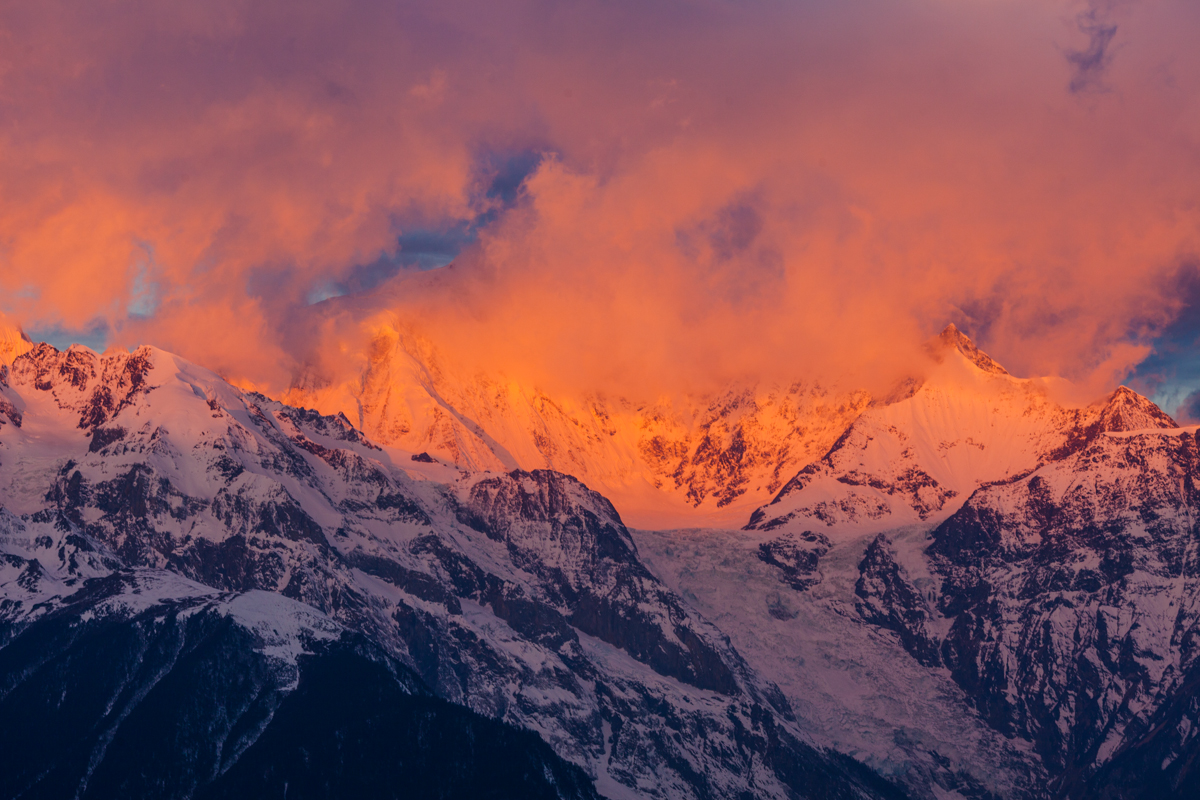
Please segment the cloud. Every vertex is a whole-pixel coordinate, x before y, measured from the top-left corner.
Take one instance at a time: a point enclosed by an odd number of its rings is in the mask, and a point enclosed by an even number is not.
[[[1098,7],[1093,7],[1078,16],[1076,22],[1080,32],[1088,38],[1088,46],[1082,50],[1070,50],[1065,56],[1074,69],[1069,85],[1069,90],[1073,93],[1080,93],[1093,90],[1101,90],[1105,88],[1103,81],[1104,73],[1112,59],[1109,48],[1118,30],[1118,26],[1108,21],[1106,15]]]
[[[1148,2],[1121,8],[1119,58],[1108,10],[1065,2],[772,2],[558,3],[215,2],[172,5],[117,0],[96,11],[47,2],[0,10],[0,305],[32,328],[105,329],[112,343],[154,342],[257,385],[283,389],[306,363],[349,366],[380,314],[418,326],[457,358],[562,389],[676,390],[750,377],[828,376],[862,385],[884,383],[912,363],[923,339],[955,320],[1016,373],[1063,374],[1101,388],[1129,372],[1180,311],[1168,280],[1199,247],[1200,60],[1191,44],[1200,28],[1194,4]],[[1065,59],[1058,43],[1083,32],[1088,44]],[[1100,86],[1112,88],[1082,105],[1076,94]]]

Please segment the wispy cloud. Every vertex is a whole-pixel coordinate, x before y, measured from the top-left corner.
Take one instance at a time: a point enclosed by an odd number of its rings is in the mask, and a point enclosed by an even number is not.
[[[1087,47],[1081,50],[1070,50],[1065,54],[1073,70],[1068,90],[1076,94],[1093,91],[1104,91],[1107,87],[1103,79],[1113,57],[1110,49],[1119,27],[1108,19],[1107,9],[1093,7],[1077,16],[1076,21],[1079,31],[1087,37],[1088,43]]]

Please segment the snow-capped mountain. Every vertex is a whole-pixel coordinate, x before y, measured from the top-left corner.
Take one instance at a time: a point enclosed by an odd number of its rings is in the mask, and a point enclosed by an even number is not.
[[[40,718],[35,727],[0,726],[1,743],[25,764],[1,778],[4,796],[103,796],[155,784],[182,798],[266,793],[288,780],[325,780],[363,792],[434,773],[451,776],[428,792],[469,797],[489,769],[518,797],[1189,797],[1197,791],[1197,665],[1197,436],[1126,387],[1083,409],[1057,404],[1044,382],[1013,377],[951,326],[931,345],[929,369],[884,399],[797,385],[774,393],[738,389],[690,408],[554,399],[482,376],[465,379],[417,341],[384,335],[357,384],[294,389],[327,414],[239,390],[205,369],[153,348],[99,355],[79,346],[63,352],[9,332],[0,341],[0,720]],[[695,520],[688,529],[628,530],[622,519],[627,504],[648,519]],[[178,736],[160,742],[148,733],[186,718]],[[414,727],[426,732],[411,740],[370,733]],[[199,681],[195,705],[180,707],[181,688]],[[74,737],[60,753],[46,744],[66,730]],[[148,765],[134,758],[145,747],[160,755]],[[328,757],[295,760],[315,748]]]
[[[433,344],[398,325],[377,330],[360,374],[352,380],[331,384],[307,373],[284,399],[329,414],[342,413],[376,442],[433,455],[460,468],[471,470],[551,469],[573,475],[619,504],[625,517],[643,528],[680,524],[741,525],[750,511],[767,501],[799,469],[823,455],[870,401],[866,392],[839,391],[801,380],[785,386],[740,386],[712,396],[664,399],[639,405],[614,395],[552,396],[494,374],[468,373],[447,362]]]
[[[800,470],[771,501],[754,512],[747,528],[762,530],[828,530],[839,536],[945,519],[982,485],[1014,478],[1078,450],[1106,432],[1175,427],[1175,422],[1150,402],[1123,386],[1099,403],[1084,409],[1063,407],[1051,399],[1043,382],[1012,377],[951,325],[931,344],[936,365],[899,400],[875,404],[852,423],[824,457]]]
[[[437,762],[435,743],[483,729],[508,732],[452,765],[461,782],[436,790],[467,797],[483,766],[505,758],[532,730],[548,746],[511,759],[510,770],[523,764],[529,796],[688,797],[889,797],[899,791],[853,760],[815,747],[777,687],[758,676],[721,633],[648,571],[613,505],[572,477],[550,471],[462,473],[435,460],[376,445],[341,416],[325,416],[237,390],[207,370],[151,347],[100,356],[78,345],[64,352],[41,343],[0,370],[0,549],[0,659],[5,659],[0,704],[13,714],[44,714],[43,738],[60,729],[78,737],[62,760],[36,760],[10,777],[13,796],[100,796],[116,787],[167,785],[172,796],[224,796],[314,776],[352,787],[361,748],[347,745],[319,763],[282,756],[296,742],[364,741],[362,721],[327,731],[295,696],[331,704],[330,663],[371,677],[358,698],[390,697],[375,726],[423,713],[433,734],[417,741],[407,769]],[[202,695],[163,754],[176,773],[130,766],[137,744],[179,710],[175,695],[188,680],[204,680]],[[89,680],[88,658],[116,660],[105,680]],[[253,675],[224,698],[214,676]],[[405,772],[371,771],[372,786]],[[378,746],[394,755],[406,745],[398,740]],[[106,651],[111,635],[134,644]]]
[[[1036,382],[1013,378],[954,329],[947,329],[933,351],[940,364],[890,403],[875,403],[855,421],[825,457],[801,471],[737,534],[708,531],[638,532],[638,544],[658,574],[726,632],[749,663],[779,686],[821,743],[855,755],[913,790],[973,796],[1066,797],[1191,797],[1199,790],[1195,641],[1197,633],[1197,432],[1178,426],[1152,403],[1124,387],[1086,409],[1061,407]]]

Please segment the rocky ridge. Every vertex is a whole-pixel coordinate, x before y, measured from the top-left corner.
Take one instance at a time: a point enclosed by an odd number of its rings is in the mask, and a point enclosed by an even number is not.
[[[934,530],[925,555],[941,584],[931,602],[914,589],[882,538],[872,544],[862,565],[864,601],[880,609],[874,620],[897,631],[905,647],[924,663],[945,668],[966,691],[978,713],[1000,732],[1030,740],[1055,775],[1054,793],[1070,797],[1095,796],[1119,776],[1130,784],[1116,796],[1188,796],[1200,779],[1191,764],[1200,747],[1195,735],[1196,644],[1200,635],[1196,477],[1200,472],[1200,454],[1193,431],[1174,430],[1105,433],[1077,452],[1015,480],[979,489],[957,512]]]

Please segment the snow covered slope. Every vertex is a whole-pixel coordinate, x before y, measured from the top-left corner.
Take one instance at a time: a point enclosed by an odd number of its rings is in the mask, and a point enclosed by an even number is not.
[[[710,529],[633,532],[646,563],[668,584],[729,635],[734,645],[753,667],[779,686],[817,743],[854,756],[903,786],[915,798],[1037,798],[1050,777],[1028,741],[1006,737],[973,712],[969,696],[943,668],[931,668],[910,656],[891,629],[866,621],[856,609],[860,562],[872,537],[823,545],[799,540],[797,551],[815,556],[800,562],[799,578],[783,541],[759,533]]]

